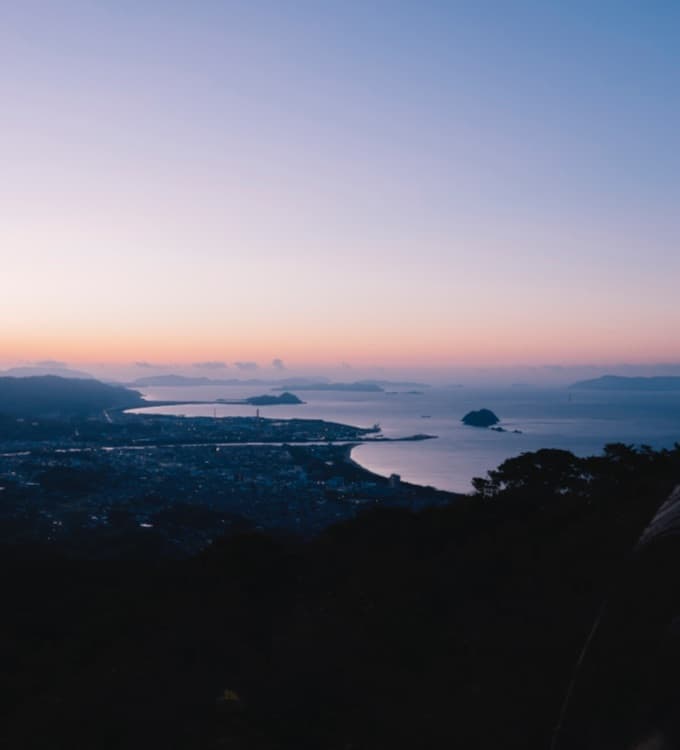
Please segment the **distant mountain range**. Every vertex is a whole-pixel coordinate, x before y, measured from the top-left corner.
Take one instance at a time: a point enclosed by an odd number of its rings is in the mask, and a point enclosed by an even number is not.
[[[359,382],[345,383],[321,383],[299,384],[295,386],[296,390],[317,391],[339,391],[362,392],[383,392],[384,388],[380,385],[374,382],[364,381]],[[278,386],[273,390],[284,390],[286,386]]]
[[[261,379],[211,378],[200,376],[186,376],[174,374],[164,374],[141,377],[127,384],[134,387],[159,387],[163,386],[174,387],[219,386],[230,386],[234,385],[243,386],[269,386],[298,387],[318,382],[314,379],[304,378],[295,378],[272,380]]]
[[[190,377],[168,374],[170,375],[155,375],[139,378],[127,384],[136,387],[162,386],[177,387],[183,387],[217,385],[231,385],[240,382],[235,380],[212,379],[205,377]],[[255,380],[253,384],[258,383]]]
[[[573,389],[590,390],[604,390],[621,391],[625,390],[640,391],[669,391],[680,390],[680,376],[629,377],[606,375],[598,378],[576,382],[569,387]]]
[[[64,378],[94,380],[93,376],[85,372],[64,367],[54,366],[27,366],[11,368],[5,371],[0,371],[0,377],[27,377],[52,375]]]
[[[111,408],[132,408],[146,404],[138,392],[119,386],[108,385],[93,379],[73,379],[50,375],[44,376],[14,377],[0,377],[0,414],[17,417],[33,418],[37,417],[54,418],[83,417],[100,414],[103,410]]]
[[[203,376],[189,376],[174,374],[157,374],[138,378],[130,382],[124,383],[106,382],[113,387],[129,387],[134,388],[157,387],[243,386],[261,386],[283,391],[293,388],[298,390],[317,391],[383,392],[385,388],[429,388],[427,384],[409,381],[365,380],[350,382],[332,382],[323,376],[307,377],[293,377],[281,379],[267,379],[211,378]],[[49,377],[100,382],[87,372],[56,366],[28,366],[11,368],[5,371],[0,371],[0,378],[13,378],[17,379]]]
[[[189,387],[212,386],[270,386],[280,390],[291,388],[299,390],[381,392],[385,387],[424,388],[429,386],[421,383],[407,382],[395,382],[384,380],[365,380],[348,383],[333,383],[324,378],[291,378],[274,380],[258,379],[216,379],[199,376],[186,376],[173,374],[147,376],[137,379],[127,384],[133,387]]]

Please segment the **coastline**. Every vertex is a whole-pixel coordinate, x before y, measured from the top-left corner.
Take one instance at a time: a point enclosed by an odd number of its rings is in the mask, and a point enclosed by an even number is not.
[[[192,404],[205,405],[223,405],[225,402],[187,401],[177,401],[166,400],[151,402],[143,407],[123,408],[115,410],[124,422],[126,417],[146,417],[175,420],[185,424],[194,422],[198,424],[210,423],[227,425],[237,419],[265,425],[273,422],[311,428],[315,425],[324,425],[330,428],[339,428],[355,433],[344,437],[337,436],[320,440],[316,437],[289,439],[272,438],[255,440],[227,441],[216,437],[212,440],[208,440],[154,441],[159,445],[189,446],[193,444],[224,446],[232,445],[283,444],[301,448],[325,444],[340,449],[339,458],[356,481],[369,482],[379,486],[388,487],[391,477],[374,472],[360,464],[352,455],[354,449],[363,445],[390,443],[419,442],[437,439],[437,435],[419,433],[397,437],[387,437],[382,434],[378,425],[368,428],[324,420],[294,417],[283,419],[275,419],[270,417],[202,416],[183,417],[176,414],[143,414],[147,409],[159,406],[179,406]],[[437,488],[433,485],[407,482],[400,479],[399,483],[403,489],[428,493],[450,499],[465,497],[465,493]],[[145,443],[144,447],[153,447],[153,443]]]
[[[376,473],[366,468],[352,457],[353,450],[368,441],[361,441],[342,446],[342,459],[346,465],[352,468],[363,481],[372,481],[378,484],[386,486],[390,484],[390,477]],[[399,479],[399,486],[437,500],[443,502],[449,502],[458,500],[469,497],[465,494],[439,489],[430,485],[423,485],[411,483]]]
[[[372,437],[363,437],[360,443],[419,442],[429,440],[438,439],[438,436],[424,433],[417,433],[400,437],[388,437],[378,434],[382,431],[378,426],[370,427],[360,427],[342,422],[320,419],[311,419],[307,417],[299,417],[273,419],[269,417],[238,417],[230,415],[215,417],[205,415],[187,417],[174,414],[141,414],[144,410],[157,407],[196,405],[209,405],[222,406],[226,405],[257,406],[248,402],[236,401],[157,401],[142,406],[106,408],[105,413],[136,417],[140,416],[188,420],[216,420],[255,419],[264,422],[290,423],[294,422],[307,423],[318,423],[353,430],[363,435],[376,435]],[[301,440],[296,442],[303,444],[310,441]]]

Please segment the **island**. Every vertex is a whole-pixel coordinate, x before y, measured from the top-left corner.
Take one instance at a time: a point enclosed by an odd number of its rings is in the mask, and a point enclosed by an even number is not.
[[[298,405],[306,403],[293,393],[285,392],[278,395],[265,394],[256,396],[248,397],[244,399],[235,399],[217,398],[214,403],[233,405],[252,405],[257,406],[280,405]]]
[[[287,391],[277,395],[272,395],[268,394],[250,397],[245,399],[245,402],[249,404],[258,406],[271,405],[297,405],[305,403],[299,397]]]
[[[481,409],[476,411],[472,411],[466,414],[461,420],[465,425],[475,427],[488,428],[499,423],[499,418],[490,409]]]

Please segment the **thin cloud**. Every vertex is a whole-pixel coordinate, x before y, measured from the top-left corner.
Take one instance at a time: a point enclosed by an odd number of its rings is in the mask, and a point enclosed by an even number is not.
[[[248,361],[241,361],[237,362],[234,362],[234,364],[239,370],[246,371],[252,371],[258,369],[258,365],[256,362]]]
[[[218,369],[223,369],[227,367],[226,363],[222,361],[206,361],[204,362],[197,362],[192,365],[194,368],[203,369],[213,370]]]

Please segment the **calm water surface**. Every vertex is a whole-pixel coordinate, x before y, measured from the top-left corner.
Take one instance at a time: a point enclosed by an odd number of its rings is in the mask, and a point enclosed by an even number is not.
[[[508,388],[504,389],[430,388],[421,395],[402,393],[354,393],[299,391],[305,405],[260,407],[260,414],[265,417],[322,419],[365,427],[379,423],[385,437],[399,437],[422,433],[439,436],[434,441],[361,445],[353,453],[353,457],[368,469],[383,474],[398,473],[407,481],[463,492],[469,491],[471,478],[483,475],[509,457],[546,447],[568,449],[579,455],[598,454],[606,442],[646,443],[656,448],[671,447],[680,440],[680,392],[654,393],[570,391],[563,389]],[[267,392],[266,387],[208,386],[195,388],[143,388],[146,398],[161,400],[208,400],[217,398],[238,399]],[[198,416],[255,416],[255,407],[235,405],[187,405],[152,409],[158,413]],[[502,426],[509,430],[519,429],[523,434],[503,433],[463,426],[459,420],[467,411],[488,407],[500,417]]]

